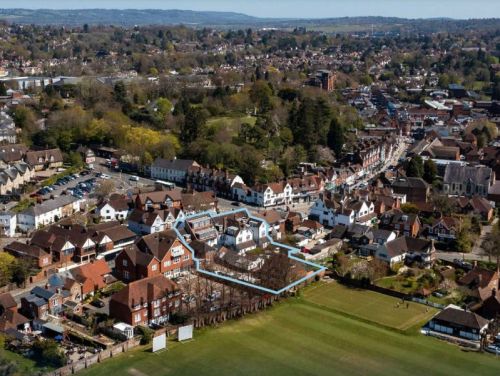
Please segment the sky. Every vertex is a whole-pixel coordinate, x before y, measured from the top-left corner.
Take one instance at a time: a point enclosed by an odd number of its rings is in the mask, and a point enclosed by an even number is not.
[[[408,18],[422,18],[445,17],[465,19],[470,18],[483,18],[500,17],[500,0],[180,0],[71,0],[0,0],[0,7],[61,9],[104,8],[117,8],[121,9],[130,8],[178,9],[224,11],[238,12],[260,17],[311,18],[319,18],[353,16],[388,16]]]

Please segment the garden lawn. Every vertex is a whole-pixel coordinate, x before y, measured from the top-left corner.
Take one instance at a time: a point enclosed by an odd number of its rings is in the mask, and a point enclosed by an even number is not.
[[[336,311],[381,325],[400,330],[406,330],[427,320],[435,314],[438,310],[413,302],[408,302],[401,303],[401,299],[399,299],[375,292],[361,289],[347,287],[336,282],[331,282],[327,283],[321,283],[305,289],[304,298],[308,301],[328,309]]]
[[[206,127],[213,129],[213,133],[222,132],[226,133],[230,136],[233,137],[237,136],[240,129],[241,124],[247,123],[253,126],[256,122],[256,117],[248,116],[234,117],[230,117],[212,117],[207,120]]]
[[[257,375],[261,376],[326,375],[455,375],[498,375],[500,371],[500,361],[492,355],[462,352],[459,348],[436,339],[418,334],[404,334],[346,316],[307,302],[312,297],[318,298],[316,291],[329,292],[331,285],[308,290],[302,298],[292,298],[267,311],[258,313],[237,321],[228,322],[216,328],[209,328],[195,332],[195,340],[183,343],[169,342],[169,350],[155,354],[143,349],[135,350],[94,366],[80,373],[81,376],[117,375],[124,376],[192,376]],[[347,293],[333,286],[332,291],[341,291],[342,297],[350,297]],[[374,306],[365,305],[365,309],[374,310]],[[351,301],[351,307],[357,306]],[[331,297],[328,302],[333,303]]]
[[[0,359],[4,359],[10,362],[14,362],[16,364],[19,375],[27,375],[34,374],[38,372],[42,371],[42,369],[37,367],[35,362],[19,354],[4,349],[4,338],[0,334]]]

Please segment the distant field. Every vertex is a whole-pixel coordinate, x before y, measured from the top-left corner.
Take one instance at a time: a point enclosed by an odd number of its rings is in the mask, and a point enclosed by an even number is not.
[[[256,118],[251,116],[241,116],[231,117],[227,116],[225,117],[213,117],[208,119],[206,126],[213,129],[214,133],[222,132],[226,133],[232,137],[237,136],[240,128],[241,124],[247,123],[255,126]]]
[[[435,309],[411,302],[407,304],[401,304],[401,299],[397,299],[386,295],[370,291],[346,287],[335,282],[319,284],[305,290],[304,299],[313,303],[363,319],[396,329],[405,330],[431,317],[437,312]]]
[[[130,352],[79,373],[83,376],[118,375],[123,376],[220,376],[257,375],[261,376],[328,375],[454,375],[500,375],[500,361],[491,355],[462,352],[458,347],[418,334],[403,334],[350,317],[310,303],[309,299],[329,304],[334,302],[332,295],[338,294],[340,300],[348,299],[357,292],[349,293],[331,284],[309,289],[302,298],[290,299],[277,305],[270,310],[249,316],[241,320],[229,322],[217,327],[195,332],[195,340],[182,344],[171,342],[167,351],[155,355],[143,349]],[[361,316],[372,316],[367,311],[379,312],[375,305],[376,300],[383,305],[388,301],[376,299],[362,292],[360,297],[373,303],[365,306]],[[373,316],[378,317],[386,312],[395,316],[403,313],[403,309],[396,311],[382,311]],[[342,307],[356,307],[356,303],[352,302]],[[411,312],[418,314],[420,310],[411,308]],[[322,294],[329,298],[319,299]]]

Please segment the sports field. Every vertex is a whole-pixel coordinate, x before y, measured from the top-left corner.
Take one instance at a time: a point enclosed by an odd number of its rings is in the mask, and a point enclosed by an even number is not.
[[[417,303],[409,302],[402,303],[400,299],[395,298],[371,291],[346,287],[335,282],[325,283],[312,286],[305,290],[304,297],[307,301],[320,305],[328,309],[332,309],[337,311],[382,325],[401,330],[406,330],[415,325],[427,320],[435,314],[437,310]]]
[[[81,376],[114,375],[126,376],[239,375],[407,375],[500,375],[500,360],[490,355],[463,352],[457,347],[432,338],[416,334],[404,334],[346,316],[308,301],[312,295],[317,300],[321,290],[328,297],[331,291],[338,291],[338,287],[328,284],[306,292],[302,298],[290,299],[265,312],[261,312],[238,321],[229,322],[217,328],[210,328],[196,333],[193,341],[181,344],[169,342],[169,350],[155,355],[143,349],[132,351],[102,363],[82,372]],[[374,306],[365,306],[371,312]],[[358,298],[365,298],[363,293]]]

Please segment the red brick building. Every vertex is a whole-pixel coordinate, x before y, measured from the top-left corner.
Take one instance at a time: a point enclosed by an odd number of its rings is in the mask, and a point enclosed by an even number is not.
[[[192,254],[179,240],[175,231],[171,230],[164,231],[145,236],[136,243],[137,247],[140,251],[154,256],[159,262],[160,273],[169,278],[175,278],[190,270],[193,264]]]
[[[132,282],[126,287],[112,296],[109,304],[110,312],[110,316],[118,320],[133,326],[139,325],[160,324],[168,321],[170,314],[176,311],[180,307],[181,299],[181,293],[176,283],[166,278],[161,274],[156,276]]]
[[[115,261],[115,275],[120,279],[126,282],[138,280],[155,276],[160,274],[160,262],[156,257],[148,253],[142,252],[135,246],[123,250],[117,257]]]

